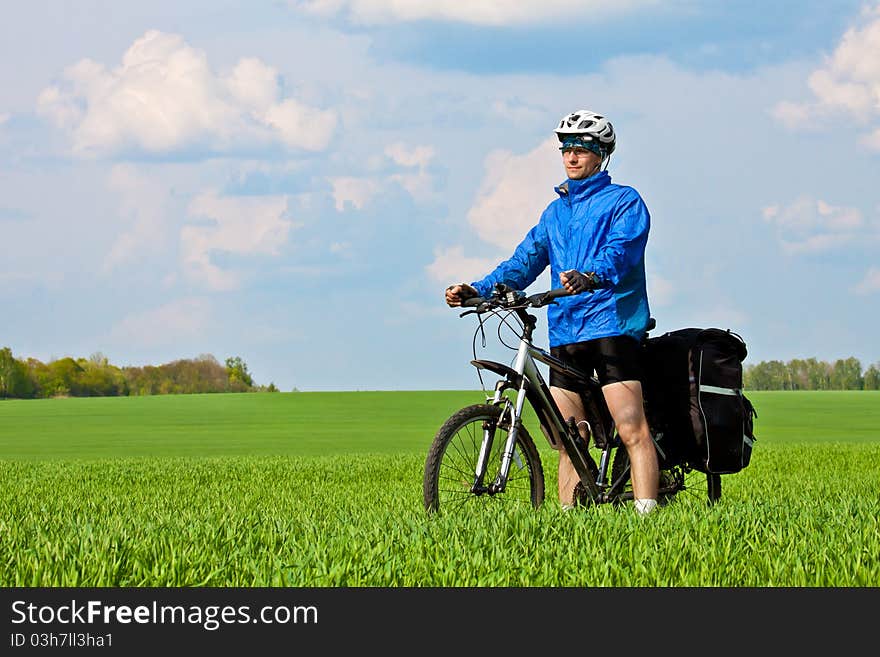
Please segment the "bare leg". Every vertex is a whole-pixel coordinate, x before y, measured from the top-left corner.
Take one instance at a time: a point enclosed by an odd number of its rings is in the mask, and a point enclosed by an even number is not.
[[[576,471],[564,449],[558,449],[559,456],[558,473],[558,490],[560,505],[573,505],[573,491],[579,479]],[[556,387],[551,385],[550,392],[562,415],[565,420],[573,416],[577,423],[585,419],[585,413],[579,393]],[[587,438],[587,433],[583,425],[579,425],[582,437]]]
[[[656,451],[650,436],[650,430],[644,413],[643,398],[641,383],[637,381],[624,381],[608,384],[602,388],[608,407],[620,436],[627,450],[631,465],[631,476],[634,498],[639,499],[656,499],[658,487],[659,473]]]

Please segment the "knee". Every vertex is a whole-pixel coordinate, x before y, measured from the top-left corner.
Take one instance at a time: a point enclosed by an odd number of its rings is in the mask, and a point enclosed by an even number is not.
[[[622,419],[617,425],[617,430],[623,443],[628,447],[636,447],[651,441],[650,430],[644,415],[634,413]]]

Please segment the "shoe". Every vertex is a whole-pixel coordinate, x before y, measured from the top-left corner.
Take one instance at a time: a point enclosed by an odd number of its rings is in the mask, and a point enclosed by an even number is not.
[[[654,499],[638,499],[634,501],[634,505],[636,512],[642,515],[646,515],[652,512],[656,509],[657,505],[657,501]]]

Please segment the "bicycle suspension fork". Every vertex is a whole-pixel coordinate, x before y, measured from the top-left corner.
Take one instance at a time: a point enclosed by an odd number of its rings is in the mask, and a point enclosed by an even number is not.
[[[516,456],[515,448],[517,437],[521,423],[521,418],[526,396],[527,379],[521,376],[520,385],[517,392],[515,405],[511,405],[508,399],[505,403],[505,411],[510,413],[510,427],[505,445],[502,454],[500,469],[495,481],[492,485],[496,492],[503,492],[506,486],[512,461]]]
[[[515,448],[521,422],[522,413],[527,396],[526,392],[528,384],[527,377],[523,375],[527,354],[527,344],[524,340],[520,346],[514,370],[518,376],[513,381],[511,375],[497,383],[492,401],[493,405],[500,406],[498,418],[494,423],[485,423],[483,429],[483,438],[475,469],[474,491],[482,490],[491,494],[505,491],[512,461],[516,460],[518,466],[522,467]],[[504,423],[505,417],[509,418],[509,431],[502,451],[500,468],[495,480],[485,489],[484,479],[497,425]],[[502,393],[507,389],[517,389],[516,399],[513,403]]]

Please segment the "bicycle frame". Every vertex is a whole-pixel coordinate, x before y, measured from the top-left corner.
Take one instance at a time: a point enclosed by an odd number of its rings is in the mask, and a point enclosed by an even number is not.
[[[501,466],[495,481],[489,487],[489,492],[503,492],[514,456],[517,436],[525,403],[530,403],[538,418],[541,428],[552,448],[565,450],[584,487],[593,499],[597,500],[603,495],[602,484],[608,466],[613,428],[610,416],[603,418],[599,413],[592,395],[602,394],[598,381],[535,346],[531,340],[535,319],[523,311],[517,311],[524,325],[513,368],[494,361],[482,360],[470,361],[475,367],[492,371],[504,377],[496,383],[492,403],[503,407],[498,421],[510,413],[510,429],[502,454]],[[591,433],[596,437],[597,443],[605,445],[599,470],[587,452],[587,444],[581,436],[575,424],[563,418],[536,364],[536,359],[582,383],[586,391],[582,393]],[[485,431],[475,471],[475,489],[482,486],[493,438],[493,432],[488,427]],[[516,396],[514,404],[503,392],[508,389],[516,389]]]

